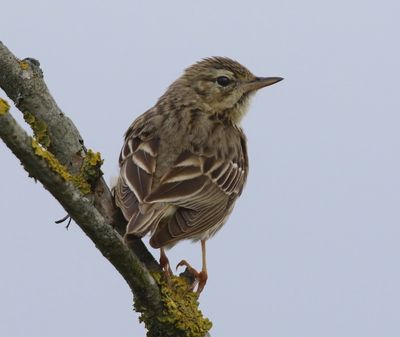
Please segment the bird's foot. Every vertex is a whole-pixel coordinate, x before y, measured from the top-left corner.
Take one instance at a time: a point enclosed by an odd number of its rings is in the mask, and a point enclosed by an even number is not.
[[[197,288],[196,292],[198,296],[202,291],[203,290],[208,278],[207,270],[203,270],[199,272],[190,265],[186,260],[183,260],[178,263],[176,269],[181,266],[185,266],[189,272],[193,275],[195,279],[190,288],[191,291],[195,291],[194,290],[197,284]]]

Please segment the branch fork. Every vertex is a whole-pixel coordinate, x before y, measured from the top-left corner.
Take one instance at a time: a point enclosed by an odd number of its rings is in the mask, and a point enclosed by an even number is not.
[[[19,60],[0,41],[0,86],[21,112],[33,131],[34,137],[29,136],[8,111],[10,107],[7,101],[0,98],[0,137],[20,161],[29,174],[40,182],[59,202],[71,217],[89,237],[104,256],[111,262],[128,284],[134,296],[135,307],[141,314],[141,319],[145,324],[150,337],[160,336],[195,337],[209,336],[208,332],[212,325],[208,319],[203,317],[199,309],[196,295],[188,290],[188,283],[183,277],[173,277],[172,286],[167,284],[163,279],[160,266],[140,239],[124,240],[126,222],[119,210],[115,207],[112,195],[109,188],[102,177],[101,167],[102,161],[100,154],[85,148],[83,139],[74,124],[60,109],[51,95],[43,79],[43,73],[37,60],[30,58]]]

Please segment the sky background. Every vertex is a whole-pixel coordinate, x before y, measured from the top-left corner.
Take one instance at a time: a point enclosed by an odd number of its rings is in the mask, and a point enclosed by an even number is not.
[[[245,190],[227,224],[208,244],[209,281],[201,297],[201,309],[213,322],[212,336],[295,337],[398,337],[400,333],[400,136],[399,63],[400,1],[394,1],[310,1],[146,1],[13,1],[1,3],[0,38],[19,58],[32,57],[40,60],[47,84],[62,110],[76,123],[88,147],[102,153],[106,180],[117,173],[117,160],[125,130],[135,118],[152,106],[168,85],[180,75],[185,67],[204,57],[218,55],[237,59],[259,76],[283,76],[285,80],[258,93],[243,124],[247,136],[251,169]],[[1,223],[0,250],[0,336],[19,337],[144,336],[145,332],[132,309],[132,294],[123,279],[74,222],[68,230],[54,222],[66,213],[39,183],[35,184],[4,144],[0,141],[1,183],[0,204]],[[177,245],[169,254],[172,265],[184,258],[200,267],[200,245],[188,242]],[[12,114],[22,122],[21,113],[13,108]]]

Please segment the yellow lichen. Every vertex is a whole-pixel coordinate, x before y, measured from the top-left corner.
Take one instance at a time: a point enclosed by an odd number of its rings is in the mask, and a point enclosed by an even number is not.
[[[37,119],[34,115],[27,111],[26,110],[23,114],[25,120],[31,127],[33,131],[35,139],[45,148],[47,149],[50,145],[51,142],[48,133],[48,129],[47,125],[43,120]]]
[[[75,186],[80,190],[83,195],[85,195],[91,193],[92,191],[91,185],[80,175],[72,175],[72,181]]]
[[[65,166],[61,164],[53,154],[47,150],[34,138],[32,138],[32,147],[36,155],[44,159],[47,163],[50,169],[59,175],[63,180],[72,182],[81,192],[83,195],[87,194],[91,192],[91,187],[90,185],[81,174],[73,175],[69,172]]]
[[[28,62],[24,61],[20,61],[19,64],[21,69],[23,70],[27,70],[29,69],[29,65]]]
[[[201,312],[198,307],[198,296],[189,289],[189,285],[186,279],[182,277],[176,276],[171,277],[168,282],[165,281],[163,275],[159,273],[154,273],[153,276],[159,286],[164,309],[162,313],[154,317],[141,307],[140,304],[135,304],[137,311],[141,312],[140,320],[144,322],[149,331],[154,329],[154,324],[162,324],[163,337],[202,337],[212,328],[212,322],[208,319],[203,317]]]
[[[3,115],[4,115],[9,112],[10,107],[8,103],[8,102],[3,99],[0,98],[0,116]]]
[[[72,181],[74,177],[70,174],[65,166],[61,164],[53,154],[45,149],[35,138],[32,138],[32,147],[36,155],[42,158],[46,161],[48,165],[51,169],[53,171],[63,178],[66,181]]]
[[[101,158],[101,154],[99,152],[95,152],[90,149],[89,149],[86,154],[83,160],[83,162],[80,171],[80,176],[86,181],[93,187],[97,181],[102,175],[103,174],[100,168],[103,162]]]

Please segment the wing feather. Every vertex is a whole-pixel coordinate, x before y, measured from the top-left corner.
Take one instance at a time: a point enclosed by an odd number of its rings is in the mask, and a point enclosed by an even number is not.
[[[188,238],[194,238],[202,235],[207,236],[209,232],[213,233],[224,223],[232,208],[233,203],[241,191],[246,180],[246,158],[234,158],[226,161],[212,157],[204,157],[186,153],[174,163],[175,164],[166,175],[162,176],[160,186],[147,197],[144,201],[155,203],[170,203],[177,207],[176,211],[166,224],[157,227],[150,242],[153,247],[160,247],[171,244],[181,239]]]
[[[235,200],[240,194],[246,181],[248,164],[246,147],[244,137],[239,129],[240,142],[230,144],[232,149],[229,155],[221,155],[218,151],[213,155],[208,152],[184,150],[177,158],[170,167],[164,165],[164,160],[160,163],[164,166],[161,174],[158,170],[160,145],[160,140],[157,136],[156,127],[144,124],[144,118],[138,118],[128,131],[120,156],[120,164],[121,170],[117,185],[114,190],[116,202],[128,221],[127,234],[143,235],[150,231],[154,232],[150,242],[153,247],[160,247],[173,244],[181,239],[188,238],[197,239],[213,235],[222,225],[231,211]]]
[[[204,176],[198,176],[198,177],[179,181],[179,180],[169,183],[162,184],[153,192],[147,197],[146,196],[145,202],[153,203],[158,202],[166,202],[171,203],[175,205],[180,205],[184,199],[194,200],[199,193],[203,188],[208,178]]]
[[[144,138],[141,132],[143,126],[139,118],[132,124],[131,128],[127,132],[124,144],[121,150],[119,161],[120,167],[120,173],[116,187],[114,189],[115,201],[128,221],[127,232],[137,235],[143,235],[153,228],[153,227],[166,211],[167,207],[152,207],[143,202],[144,198],[150,194],[153,183],[159,144],[159,140],[156,136]]]

